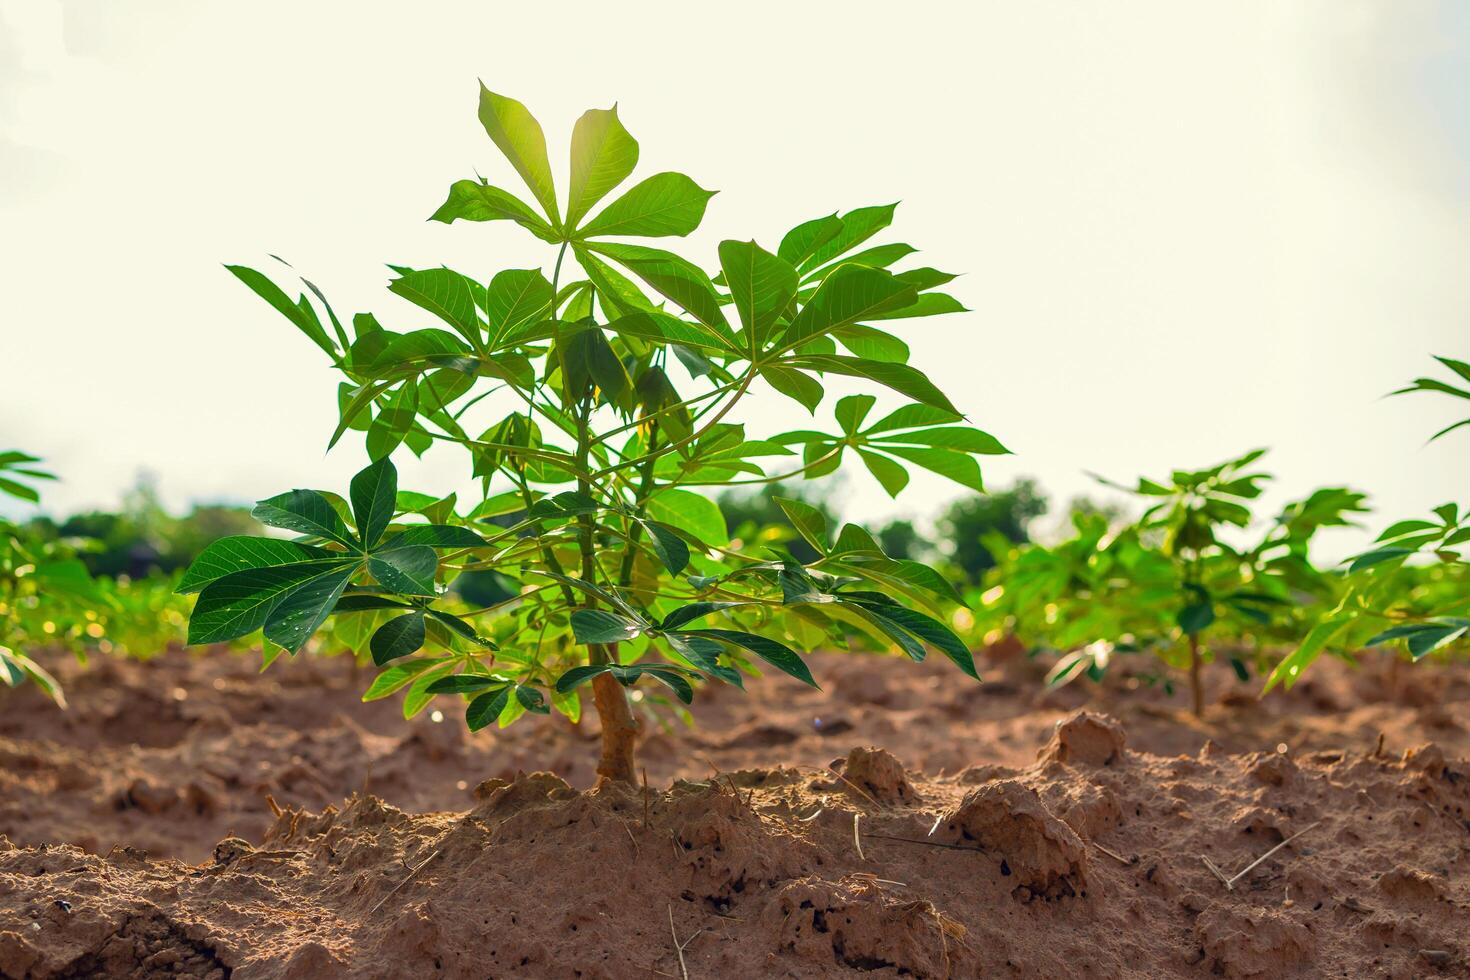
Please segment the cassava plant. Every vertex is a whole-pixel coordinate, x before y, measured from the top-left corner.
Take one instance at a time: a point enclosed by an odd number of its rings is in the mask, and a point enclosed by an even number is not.
[[[964,309],[939,288],[954,277],[927,267],[892,271],[914,248],[902,243],[870,244],[893,218],[893,205],[863,208],[799,223],[770,251],[753,241],[723,240],[714,276],[680,254],[622,240],[686,236],[700,224],[712,194],[681,173],[655,173],[598,207],[633,172],[640,149],[612,109],[584,113],[572,133],[566,196],[558,196],[541,127],[522,104],[481,87],[478,119],[531,194],[528,201],[479,178],[456,181],[432,219],[517,224],[542,246],[522,267],[487,275],[398,267],[388,289],[417,308],[412,330],[391,331],[369,312],[352,317],[350,334],[315,286],[295,301],[267,277],[244,266],[230,270],[310,338],[341,374],[340,420],[329,446],[353,429],[364,432],[369,464],[352,481],[347,497],[299,489],[260,502],[255,517],[297,538],[226,537],[215,543],[190,568],[182,588],[198,592],[189,641],[215,642],[263,630],[268,656],[301,650],[330,618],[372,623],[368,646],[381,671],[367,697],[403,690],[408,713],[441,695],[463,698],[471,729],[554,708],[577,719],[583,685],[589,684],[602,731],[600,775],[631,781],[638,724],[627,690],[653,681],[687,704],[701,680],[739,685],[757,662],[814,685],[800,652],[861,634],[921,660],[932,645],[975,678],[972,655],[944,621],[961,599],[925,564],[887,557],[868,532],[850,523],[831,534],[818,510],[792,499],[781,505],[816,557],[803,563],[779,547],[732,548],[716,490],[822,476],[852,452],[891,495],[904,488],[911,463],[980,489],[979,455],[1006,452],[994,438],[964,424],[960,411],[908,360],[908,347],[884,325]],[[833,406],[834,425],[751,436],[735,408],[751,397],[785,397],[816,417],[833,376],[874,389],[897,404],[875,415],[876,393],[849,394]],[[419,455],[432,446],[457,447],[480,488],[474,501],[402,491],[390,456],[402,446]],[[445,588],[470,571],[495,573],[508,585],[506,598],[488,607],[466,608]]]
[[[1011,546],[1002,539],[993,545],[1002,562],[986,581],[993,583],[983,596],[982,620],[1061,654],[1047,678],[1049,684],[1063,684],[1085,675],[1099,681],[1119,653],[1150,653],[1170,666],[1187,670],[1195,713],[1203,709],[1200,669],[1213,655],[1225,656],[1241,681],[1249,678],[1252,659],[1260,670],[1274,647],[1298,639],[1309,610],[1331,598],[1332,580],[1311,563],[1308,548],[1319,529],[1348,524],[1350,516],[1363,510],[1364,495],[1344,488],[1324,488],[1288,505],[1252,545],[1252,504],[1268,476],[1246,470],[1262,453],[1254,453],[1202,471],[1175,471],[1167,482],[1142,479],[1125,489],[1155,503],[1136,521],[1113,529],[1103,514],[1074,514],[1075,536],[1051,546]],[[1172,691],[1167,674],[1160,679]]]
[[[1424,517],[1397,521],[1384,530],[1369,549],[1348,559],[1338,600],[1318,617],[1290,655],[1281,661],[1268,679],[1267,690],[1279,684],[1290,688],[1323,651],[1329,650],[1349,658],[1361,648],[1399,644],[1415,663],[1431,653],[1464,645],[1470,638],[1470,563],[1464,559],[1464,546],[1470,542],[1470,512],[1449,501]],[[1433,378],[1420,377],[1391,395],[1428,391],[1470,400],[1470,390]],[[1470,382],[1470,363],[1447,357],[1435,357],[1461,381]],[[1470,423],[1470,417],[1448,425],[1430,437],[1430,443]]]

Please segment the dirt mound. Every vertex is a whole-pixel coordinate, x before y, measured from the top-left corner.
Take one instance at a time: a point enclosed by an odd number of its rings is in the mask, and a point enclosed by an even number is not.
[[[1195,756],[1166,757],[1130,750],[1126,765],[1060,765],[1046,754],[1030,767],[936,778],[901,772],[914,796],[893,802],[835,789],[832,775],[797,769],[735,771],[654,791],[616,785],[583,792],[547,772],[486,781],[469,810],[415,815],[363,794],[316,811],[285,807],[256,842],[227,838],[202,865],[148,859],[127,848],[100,857],[71,846],[0,849],[0,976],[30,979],[85,976],[304,977],[670,977],[883,975],[923,977],[1190,976],[1206,971],[1228,977],[1464,976],[1470,967],[1470,883],[1459,867],[1470,859],[1470,764],[1420,749],[1399,760],[1352,752],[1330,762],[1230,754],[1212,746]],[[892,759],[864,749],[853,760]]]
[[[449,703],[405,721],[396,701],[360,702],[372,674],[341,657],[283,659],[261,674],[255,657],[210,654],[194,657],[175,651],[145,663],[99,659],[85,672],[63,657],[48,661],[67,683],[73,708],[61,713],[31,688],[0,690],[0,833],[21,844],[71,843],[98,854],[120,844],[189,860],[208,859],[216,842],[230,835],[257,841],[274,819],[270,803],[320,810],[355,793],[370,793],[407,812],[466,809],[474,803],[472,787],[490,777],[509,782],[521,771],[551,770],[579,789],[594,784],[596,720],[526,717],[508,730],[467,734]],[[1295,757],[1343,758],[1343,752],[1391,751],[1436,742],[1441,759],[1470,757],[1470,666],[1422,666],[1398,672],[1391,691],[1379,663],[1354,671],[1337,661],[1323,661],[1295,690],[1260,701],[1226,669],[1206,672],[1216,703],[1199,722],[1180,710],[1182,700],[1118,671],[1104,683],[1046,691],[1038,682],[1046,666],[1000,646],[980,658],[988,683],[975,685],[946,663],[835,653],[809,658],[824,691],[815,691],[778,676],[751,679],[748,694],[720,685],[700,692],[692,728],[642,701],[646,734],[639,755],[653,785],[778,764],[829,772],[852,746],[881,746],[883,751],[851,757],[834,767],[880,800],[897,803],[922,790],[899,779],[904,767],[934,775],[965,773],[973,786],[1044,757],[1059,766],[1126,766],[1132,751],[1195,756],[1208,741],[1223,751],[1277,756],[1280,743]],[[1085,780],[1045,798],[1049,808],[1085,837],[1108,823],[1111,803]],[[1119,719],[1129,734],[1125,743],[1104,715]],[[1437,759],[1431,750],[1414,765],[1432,769]],[[834,792],[859,793],[834,779]]]

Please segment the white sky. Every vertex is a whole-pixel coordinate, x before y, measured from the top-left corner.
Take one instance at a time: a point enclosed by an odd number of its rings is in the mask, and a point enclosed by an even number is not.
[[[1121,478],[1207,464],[1267,444],[1281,499],[1330,483],[1370,490],[1386,521],[1466,494],[1470,435],[1423,444],[1465,408],[1445,397],[1378,398],[1431,366],[1431,352],[1470,358],[1470,10],[1409,0],[1230,3],[748,3],[739,9],[675,3],[555,5],[0,0],[0,443],[42,454],[66,479],[48,493],[51,510],[114,504],[143,468],[156,472],[166,500],[255,499],[296,485],[340,489],[366,458],[351,440],[323,455],[335,418],[335,379],[315,347],[220,268],[227,261],[269,269],[275,251],[324,289],[339,313],[370,309],[397,330],[428,325],[385,289],[388,262],[478,273],[551,261],[549,249],[509,225],[426,224],[451,182],[475,171],[520,189],[475,120],[476,78],[525,102],[544,123],[555,164],[579,113],[614,102],[643,150],[638,176],[674,168],[718,189],[699,235],[672,246],[711,267],[718,239],[755,237],[771,248],[795,222],[839,209],[903,199],[893,234],[920,247],[922,263],[965,273],[954,290],[974,312],[904,325],[915,363],[1018,454],[985,467],[992,486],[1031,473],[1058,499],[1094,490],[1085,469]],[[927,515],[959,488],[920,476],[896,505],[859,469],[842,492],[849,516]],[[406,486],[438,493],[464,485],[467,465],[446,452],[417,463],[401,451]],[[748,412],[753,435],[802,425],[792,402]]]

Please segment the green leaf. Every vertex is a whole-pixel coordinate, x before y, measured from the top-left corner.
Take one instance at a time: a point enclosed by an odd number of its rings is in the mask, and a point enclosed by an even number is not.
[[[1201,601],[1185,606],[1179,613],[1177,619],[1178,624],[1182,631],[1191,635],[1200,633],[1214,622],[1216,617],[1213,604],[1208,601]]]
[[[607,110],[590,109],[575,123],[570,148],[570,182],[566,220],[567,226],[573,228],[594,205],[632,173],[639,157],[639,145],[619,122],[616,105]]]
[[[564,693],[572,690],[596,676],[610,671],[612,666],[605,664],[597,665],[583,665],[569,669],[559,677],[555,683],[555,691]]]
[[[797,654],[780,642],[750,633],[720,629],[708,629],[693,631],[683,631],[688,635],[701,637],[744,648],[775,668],[794,677],[815,688],[819,687],[805,664]]]
[[[658,665],[642,666],[641,671],[643,675],[652,677],[671,689],[679,700],[686,704],[692,704],[694,697],[694,691],[692,685],[677,671],[670,667],[662,667]]]
[[[807,273],[802,276],[803,284],[814,282],[828,274],[842,263],[848,263],[881,269],[885,269],[918,250],[905,243],[890,243],[884,245],[876,246],[845,257],[836,262]]]
[[[690,558],[689,546],[668,527],[655,521],[641,520],[640,524],[649,536],[649,544],[670,574],[677,575],[688,565]]]
[[[911,404],[896,410],[868,428],[864,434],[873,437],[879,433],[924,426],[941,425],[960,421],[959,413],[938,408],[925,404]]]
[[[930,406],[958,416],[958,411],[944,394],[931,383],[923,373],[907,365],[876,361],[840,355],[809,355],[791,359],[791,366],[872,380]]]
[[[858,453],[865,466],[889,495],[894,498],[905,488],[910,478],[909,473],[902,465],[889,458],[867,450],[859,448]]]
[[[478,113],[481,122],[489,136],[520,175],[554,226],[561,223],[542,127],[522,103],[489,91],[482,82]]]
[[[873,438],[874,443],[903,443],[927,447],[953,449],[968,453],[988,455],[999,455],[1010,454],[1009,450],[990,434],[977,429],[957,426],[922,429],[905,433],[881,435]]]
[[[472,693],[490,688],[502,688],[508,684],[507,678],[482,674],[471,674],[461,673],[437,679],[427,687],[427,692],[433,694],[461,694]]]
[[[379,584],[392,591],[403,595],[432,596],[437,594],[434,581],[439,559],[432,548],[427,546],[414,546],[382,551],[368,557],[368,570]]]
[[[395,659],[413,654],[423,647],[426,638],[425,617],[421,610],[389,620],[372,635],[370,646],[374,664],[382,666]]]
[[[609,236],[656,237],[689,235],[701,223],[708,201],[716,192],[702,189],[690,178],[681,173],[665,172],[644,179],[608,205],[578,232],[578,237],[583,239]]]
[[[888,320],[923,317],[969,311],[958,300],[948,294],[938,293],[921,293],[911,304],[886,310],[874,315],[870,318],[881,321]]]
[[[401,548],[424,546],[441,549],[460,549],[486,547],[486,540],[468,528],[452,525],[413,525],[405,528],[383,543],[380,552]]]
[[[833,330],[830,334],[854,355],[866,359],[906,364],[911,353],[907,344],[891,334],[863,324],[850,324]]]
[[[358,544],[326,497],[317,491],[298,489],[258,502],[252,511],[252,517],[264,524],[334,541],[353,549],[357,548]]]
[[[0,489],[12,496],[29,502],[36,503],[40,501],[40,494],[33,488],[9,479],[0,477]]]
[[[834,416],[845,434],[851,435],[856,433],[864,420],[876,402],[876,397],[869,395],[852,395],[840,399],[834,409]]]
[[[318,577],[283,595],[280,600],[271,610],[264,626],[264,637],[295,655],[320,627],[333,610],[356,568],[352,566]]]
[[[826,334],[836,328],[856,323],[883,311],[913,304],[917,294],[914,289],[885,271],[854,265],[843,265],[830,274],[803,307],[783,335],[782,346],[789,348],[797,346],[811,338]]]
[[[881,448],[886,452],[914,463],[973,490],[984,493],[984,486],[979,465],[973,457],[962,452],[925,448],[919,449],[884,444]]]
[[[970,650],[956,634],[941,622],[914,610],[892,603],[860,602],[870,613],[893,622],[915,636],[939,649],[966,674],[976,679],[980,679]]]
[[[350,497],[354,515],[363,547],[370,550],[375,547],[391,520],[395,509],[397,490],[397,472],[391,461],[385,457],[368,466],[353,477],[350,486]]]
[[[200,592],[189,622],[188,643],[192,645],[221,642],[247,635],[264,626],[277,607],[296,590],[324,580],[334,582],[355,563],[339,559],[302,562],[297,564],[247,569],[224,576],[206,585]]]
[[[369,425],[365,445],[371,460],[385,460],[407,437],[415,426],[418,412],[417,386],[406,382],[390,398],[387,404]]]
[[[754,242],[724,241],[719,245],[719,255],[726,282],[749,341],[746,349],[753,352],[763,349],[777,319],[789,306],[798,289],[796,269],[784,260],[767,252]]]
[[[624,265],[660,293],[704,324],[727,334],[728,327],[712,285],[705,274],[696,266],[671,252],[637,245],[610,243],[597,243],[590,247]]]
[[[809,259],[816,250],[832,240],[843,231],[843,221],[835,214],[810,220],[795,227],[784,236],[778,248],[778,256],[795,267],[800,267]]]
[[[1287,689],[1291,688],[1329,642],[1345,629],[1353,619],[1352,614],[1339,614],[1320,621],[1314,625],[1297,649],[1277,664],[1268,677],[1263,693],[1267,693],[1282,682]]]
[[[422,674],[432,669],[446,665],[446,658],[429,658],[395,665],[379,673],[362,697],[363,702],[379,700],[387,697],[411,683]]]
[[[680,607],[667,614],[659,625],[660,630],[674,630],[696,619],[731,608],[747,606],[753,603],[744,601],[698,601]]]
[[[287,295],[268,278],[259,272],[248,267],[226,264],[225,268],[290,321],[324,351],[335,360],[338,356],[337,350],[321,324],[310,310],[292,302]]]
[[[490,347],[494,349],[514,343],[526,334],[534,326],[551,315],[554,296],[551,285],[539,269],[501,271],[494,276],[486,292],[485,305],[489,327]]]
[[[828,550],[826,518],[818,509],[800,500],[776,496],[772,498],[778,505],[801,536],[820,554],[826,554]]]
[[[402,716],[406,719],[411,719],[424,709],[434,697],[427,689],[437,678],[449,672],[453,667],[453,663],[445,663],[414,680],[408,687],[402,703]]]
[[[1406,645],[1413,659],[1417,661],[1431,652],[1452,642],[1456,639],[1466,634],[1467,630],[1463,627],[1435,625],[1406,638]]]
[[[457,181],[452,185],[446,200],[429,219],[449,224],[456,220],[476,221],[513,220],[546,241],[559,241],[558,237],[550,226],[526,204],[508,192],[481,181],[465,179]]]
[[[538,714],[549,715],[550,709],[546,702],[545,696],[539,689],[517,684],[513,687],[516,699],[524,709]]]
[[[511,691],[510,685],[505,685],[497,691],[487,692],[478,696],[467,705],[465,715],[467,727],[473,732],[484,728],[499,718],[509,702]]]
[[[408,270],[401,277],[390,282],[389,290],[442,319],[473,345],[480,342],[480,324],[474,300],[473,283],[462,274],[443,268],[422,270]]]
[[[278,539],[249,536],[229,536],[214,541],[193,561],[180,581],[176,591],[181,594],[197,592],[205,586],[227,575],[248,569],[297,564],[316,560],[331,559],[333,554],[325,550]]]
[[[725,519],[717,503],[708,497],[688,490],[678,489],[664,489],[654,493],[647,502],[647,511],[649,518],[689,533],[697,540],[709,545],[720,546],[728,544],[729,539]]]
[[[428,609],[427,613],[428,617],[438,622],[460,637],[483,647],[491,649],[498,649],[496,645],[488,639],[477,634],[471,625],[457,616],[438,609]]]
[[[776,391],[793,399],[814,414],[825,393],[823,386],[812,376],[796,369],[774,365],[761,368],[760,374]]]
[[[856,209],[840,216],[841,228],[837,233],[817,247],[798,266],[803,274],[828,263],[870,238],[891,223],[897,204],[874,206]]]
[[[586,609],[574,610],[571,616],[571,623],[574,636],[579,644],[609,644],[621,642],[635,638],[642,632],[641,625],[623,616],[602,610]]]
[[[1386,562],[1404,558],[1415,553],[1415,549],[1399,547],[1390,547],[1375,549],[1355,557],[1349,567],[1349,573],[1354,572]]]

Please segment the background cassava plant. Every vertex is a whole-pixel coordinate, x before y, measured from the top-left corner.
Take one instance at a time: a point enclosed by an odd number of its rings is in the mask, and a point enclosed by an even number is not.
[[[1401,648],[1415,662],[1436,651],[1446,651],[1470,641],[1470,563],[1464,560],[1464,548],[1470,541],[1470,512],[1449,501],[1422,518],[1398,520],[1383,531],[1370,549],[1348,559],[1337,602],[1316,619],[1289,656],[1283,659],[1268,678],[1267,691],[1279,684],[1290,688],[1325,650],[1349,657],[1358,649],[1382,645]],[[1391,395],[1428,391],[1470,400],[1470,390],[1437,379],[1420,377]],[[1470,363],[1438,355],[1435,359],[1463,382],[1470,382]],[[1470,417],[1450,424],[1430,437],[1430,443],[1470,423]]]
[[[640,149],[613,109],[588,111],[573,128],[566,197],[558,196],[541,127],[522,104],[480,87],[479,121],[531,193],[529,202],[480,178],[456,181],[432,219],[517,224],[546,246],[520,267],[481,277],[450,270],[395,267],[389,290],[419,308],[420,324],[399,333],[366,312],[352,317],[350,333],[314,284],[295,301],[266,275],[235,265],[230,270],[308,336],[342,374],[334,445],[350,428],[363,432],[371,463],[353,479],[347,497],[299,489],[260,502],[254,517],[296,535],[293,540],[237,536],[216,541],[189,569],[181,588],[198,593],[189,640],[207,644],[263,630],[268,656],[300,650],[327,622],[356,622],[381,672],[366,697],[404,691],[409,713],[438,696],[462,697],[471,729],[554,708],[575,719],[587,684],[602,724],[601,775],[631,781],[637,727],[626,689],[647,700],[646,680],[686,704],[700,681],[737,684],[760,664],[814,685],[799,652],[861,638],[920,659],[934,646],[976,678],[971,653],[945,622],[961,599],[944,577],[917,561],[892,558],[858,525],[830,528],[822,512],[794,497],[777,500],[805,545],[803,562],[782,546],[731,547],[716,490],[821,477],[854,455],[890,495],[903,490],[912,464],[981,490],[978,456],[1007,452],[995,438],[968,425],[948,398],[908,362],[908,346],[888,328],[907,319],[963,310],[941,287],[955,277],[926,266],[893,271],[915,249],[903,243],[872,243],[894,218],[891,204],[803,221],[770,250],[753,241],[723,240],[714,275],[677,253],[624,240],[686,236],[700,224],[712,193],[681,173],[654,173],[602,204],[634,171]],[[482,490],[473,502],[402,491],[390,456],[402,446],[419,455],[435,445],[458,447]],[[833,375],[873,389],[895,403],[881,411],[875,392],[840,397],[825,424],[755,437],[732,411],[749,396],[788,398],[817,418]],[[491,572],[504,597],[474,609],[445,591],[460,575]]]
[[[1270,650],[1297,640],[1322,604],[1335,600],[1333,576],[1318,569],[1308,557],[1312,540],[1321,528],[1347,525],[1363,509],[1364,495],[1344,488],[1324,488],[1290,504],[1263,530],[1256,530],[1252,508],[1269,476],[1253,468],[1264,452],[1259,450],[1204,470],[1176,470],[1165,480],[1140,479],[1133,485],[1104,484],[1131,492],[1149,505],[1135,521],[1113,525],[1103,513],[1074,514],[1074,536],[1050,546],[1012,546],[1008,541],[991,542],[1001,560],[976,612],[983,627],[1012,632],[1028,644],[1055,651],[1059,656],[1046,681],[1062,685],[1085,675],[1099,681],[1118,655],[1144,653],[1158,658],[1166,667],[1186,672],[1194,713],[1203,711],[1201,668],[1218,657],[1226,658],[1242,682],[1252,669],[1269,669]],[[1172,690],[1168,672],[1156,678]]]

